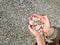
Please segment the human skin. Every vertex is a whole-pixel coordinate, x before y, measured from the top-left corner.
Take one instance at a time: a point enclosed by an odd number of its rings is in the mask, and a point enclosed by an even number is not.
[[[44,27],[43,28],[44,32],[48,35],[46,36],[51,36],[54,31],[54,28],[52,27],[50,27],[50,23],[48,17],[46,16],[42,16],[41,21],[43,24],[44,22]]]
[[[28,27],[31,33],[34,35],[38,45],[45,45],[45,40],[43,34],[43,32],[40,32],[40,33],[37,31],[33,29],[32,29],[30,25],[28,25]]]
[[[39,32],[32,28],[31,25],[28,25],[28,27],[31,33],[34,35],[38,45],[45,45],[45,42],[44,35],[42,34],[46,33],[48,35],[46,36],[51,36],[54,31],[54,30],[51,26],[50,28],[50,23],[48,17],[46,16],[41,16],[37,14],[33,14],[33,16],[34,16],[41,19],[41,21],[40,19],[41,23],[45,24],[44,25],[42,29],[44,30],[41,32]],[[31,20],[31,17],[29,17],[28,20]]]

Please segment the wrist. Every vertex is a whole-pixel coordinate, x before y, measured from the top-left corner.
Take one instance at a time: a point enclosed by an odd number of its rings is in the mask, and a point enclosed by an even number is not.
[[[47,33],[47,36],[51,36],[53,34],[54,30],[54,28],[52,26]]]
[[[35,39],[39,39],[41,37],[39,36],[35,36]]]
[[[50,30],[50,36],[53,34],[54,30],[53,26],[51,29],[50,27],[51,32]]]
[[[39,36],[41,37],[35,37],[36,40],[38,45],[45,45],[45,40],[43,36]]]

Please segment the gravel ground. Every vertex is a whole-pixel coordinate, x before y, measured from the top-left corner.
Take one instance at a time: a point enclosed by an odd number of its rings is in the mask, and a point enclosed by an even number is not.
[[[34,45],[35,41],[36,42],[33,35],[32,35],[27,27],[28,23],[27,18],[32,14],[37,13],[43,15],[47,15],[49,18],[52,26],[60,27],[60,22],[59,24],[60,20],[59,17],[60,19],[60,0],[0,0],[0,45]]]

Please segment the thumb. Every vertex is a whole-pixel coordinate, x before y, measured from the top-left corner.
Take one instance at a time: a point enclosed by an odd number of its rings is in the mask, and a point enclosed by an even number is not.
[[[28,25],[28,27],[31,33],[33,33],[34,35],[38,32],[32,28],[31,25]]]

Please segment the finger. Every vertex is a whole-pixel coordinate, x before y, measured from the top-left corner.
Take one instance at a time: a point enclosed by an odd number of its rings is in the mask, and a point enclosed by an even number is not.
[[[31,30],[33,30],[31,25],[28,25],[28,28]]]
[[[32,32],[34,35],[37,31],[32,28],[31,25],[28,25],[28,27],[31,33]]]
[[[43,35],[43,32],[40,32],[40,35]]]
[[[41,18],[41,22],[44,23],[49,23],[49,20],[47,16],[42,16]]]
[[[43,27],[43,31],[46,32],[47,31],[45,27]]]
[[[44,16],[46,20],[45,22],[45,26],[49,26],[48,27],[50,26],[50,22],[47,16]]]
[[[42,17],[40,15],[36,14],[32,14],[29,18],[28,16],[28,20],[32,20],[32,17],[35,17],[40,19]]]
[[[42,22],[40,23],[45,23],[46,20],[45,17],[42,16],[40,21]]]
[[[27,18],[29,19],[27,20],[32,20],[32,16],[31,16]]]
[[[49,20],[47,16],[43,16],[48,23],[49,21]]]
[[[44,33],[43,29],[40,29],[40,33],[39,31],[40,35],[41,35],[45,34]]]

